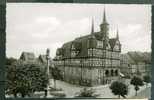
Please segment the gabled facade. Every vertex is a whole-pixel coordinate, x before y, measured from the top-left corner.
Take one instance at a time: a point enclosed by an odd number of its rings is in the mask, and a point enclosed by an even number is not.
[[[35,63],[35,57],[34,53],[30,52],[22,52],[21,56],[20,56],[19,60],[23,61],[25,63]]]
[[[120,68],[119,70],[120,63],[120,59],[121,45],[119,40],[118,31],[117,33],[117,37],[115,38],[110,39],[109,36],[109,25],[106,19],[106,15],[104,10],[104,12],[103,21],[100,26],[100,31],[98,32],[94,32],[94,26],[93,21],[92,19],[92,24],[91,33],[88,35],[74,39],[75,40],[65,43],[64,43],[62,47],[57,49],[56,54],[56,56],[54,60],[55,66],[59,68],[61,71],[63,75],[63,80],[74,84],[85,85],[89,86],[109,83],[113,80],[117,80],[119,76]]]

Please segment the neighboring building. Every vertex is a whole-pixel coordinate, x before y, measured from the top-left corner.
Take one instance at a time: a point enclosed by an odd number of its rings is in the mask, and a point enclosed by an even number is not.
[[[70,83],[91,86],[93,85],[104,84],[110,83],[111,81],[116,80],[119,78],[120,66],[120,59],[121,45],[119,40],[118,31],[116,38],[109,38],[109,25],[106,19],[105,10],[104,12],[103,21],[100,26],[100,31],[98,32],[94,32],[94,25],[92,20],[92,23],[91,34],[81,37],[75,39],[75,40],[65,43],[62,47],[57,49],[56,54],[56,56],[54,60],[55,66],[59,68],[62,72],[64,81],[66,81]]]
[[[42,66],[43,67],[47,66],[47,60],[46,55],[40,55],[37,57],[35,57],[34,53],[30,52],[22,52],[22,53],[19,59],[17,60],[20,61],[25,64],[37,64]],[[52,62],[52,58],[50,62],[51,64]]]
[[[36,59],[34,53],[30,52],[22,52],[21,56],[20,56],[19,60],[23,61],[23,63],[35,63],[36,61]]]
[[[50,67],[54,67],[54,64],[52,63],[54,63],[52,59],[50,58],[49,53],[48,51],[48,57],[46,53],[46,55],[40,55],[37,57],[35,57],[34,53],[28,52],[22,52],[21,56],[20,57],[17,61],[17,63],[25,65],[26,64],[33,64],[38,65],[38,68],[39,66],[41,70],[46,72],[49,76],[50,80],[51,78],[50,85],[53,85],[54,84],[52,78],[53,78],[52,75],[52,69],[51,71],[52,68]],[[46,50],[49,51],[49,49]]]
[[[129,52],[125,54],[122,54],[121,57],[121,71],[123,74],[131,76],[138,75],[142,77],[145,75],[150,75],[151,77],[151,53],[145,52]]]
[[[133,66],[135,63],[133,59],[126,53],[127,54],[121,54],[120,59],[120,69],[121,73],[122,73],[127,77],[129,77],[131,75],[133,75],[131,74],[136,72],[136,68],[133,67]]]

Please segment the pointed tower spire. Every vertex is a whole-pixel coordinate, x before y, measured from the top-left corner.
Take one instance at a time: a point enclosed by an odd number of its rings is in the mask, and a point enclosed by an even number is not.
[[[116,37],[119,41],[119,31],[117,27],[117,32]]]
[[[94,21],[92,17],[92,21],[91,30],[91,38],[94,39],[95,38],[94,33]]]
[[[108,42],[109,36],[109,25],[106,19],[106,15],[105,8],[104,6],[103,20],[103,21],[100,26],[101,36],[104,41],[106,39]]]
[[[104,6],[104,11],[103,18],[103,22],[107,22],[106,19],[106,15],[105,8]]]
[[[92,17],[92,21],[91,30],[91,34],[95,33],[94,32],[94,21]]]
[[[109,24],[108,23],[106,18],[106,14],[105,7],[104,7],[103,20],[101,24],[101,29],[102,31],[103,29],[102,28],[107,28]],[[107,29],[105,29],[105,30],[106,30]]]

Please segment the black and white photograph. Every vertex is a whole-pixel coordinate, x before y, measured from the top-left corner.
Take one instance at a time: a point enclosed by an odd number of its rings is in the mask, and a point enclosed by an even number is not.
[[[6,79],[5,96],[7,98],[85,98],[102,98],[106,99],[108,98],[113,99],[117,98],[122,99],[138,99],[151,98],[151,24],[151,5],[145,4],[96,4],[64,3],[7,3],[6,12],[6,52],[5,75]]]

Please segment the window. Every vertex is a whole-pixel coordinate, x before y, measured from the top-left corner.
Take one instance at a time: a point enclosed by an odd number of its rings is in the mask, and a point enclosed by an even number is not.
[[[109,71],[107,69],[105,72],[105,76],[109,77],[107,76],[109,76]]]
[[[118,70],[115,70],[115,76],[118,76],[119,72],[118,74]]]
[[[116,44],[114,48],[114,50],[118,51],[119,49],[119,45]]]
[[[71,51],[71,56],[74,57],[76,56],[76,52],[75,51]]]
[[[97,41],[97,47],[99,48],[103,48],[103,42],[101,41]]]
[[[108,51],[108,58],[111,58],[111,53],[112,52]]]
[[[92,49],[88,49],[88,55],[91,56],[92,56],[93,49],[92,51]]]

